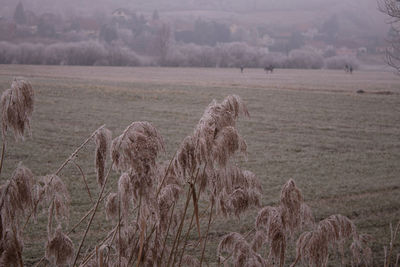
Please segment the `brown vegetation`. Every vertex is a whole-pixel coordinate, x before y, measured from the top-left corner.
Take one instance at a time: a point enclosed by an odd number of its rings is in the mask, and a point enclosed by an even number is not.
[[[36,181],[31,171],[19,165],[12,177],[3,185],[0,210],[1,222],[0,262],[6,265],[22,266],[24,219],[27,224],[40,206],[48,215],[47,240],[44,260],[56,265],[85,264],[92,266],[140,266],[180,266],[190,264],[198,266],[203,264],[210,226],[219,214],[226,216],[238,216],[250,208],[260,206],[262,189],[260,181],[252,172],[240,169],[235,162],[237,154],[246,154],[247,146],[236,127],[236,121],[242,116],[250,116],[247,107],[238,95],[230,95],[221,102],[213,101],[206,109],[191,135],[185,138],[168,164],[160,163],[158,157],[164,150],[164,141],[157,129],[149,122],[133,122],[111,142],[111,132],[103,127],[95,131],[61,166],[55,173],[47,175]],[[309,265],[326,266],[331,249],[337,249],[346,264],[345,249],[347,240],[352,239],[351,251],[353,256],[351,262],[356,265],[362,262],[366,265],[371,263],[370,236],[358,234],[355,224],[347,217],[335,214],[315,224],[310,207],[305,204],[303,195],[291,178],[282,188],[278,206],[265,206],[257,214],[254,230],[245,236],[238,233],[230,233],[223,237],[218,247],[219,260],[224,263],[230,261],[236,266],[257,266],[284,265],[289,244],[297,237],[297,256],[293,266],[301,260]],[[96,202],[88,213],[91,217],[77,250],[65,230],[69,220],[70,197],[62,178],[58,176],[62,168],[74,158],[90,139],[95,141],[95,167],[100,191]],[[100,203],[106,197],[105,207],[107,218],[115,225],[108,235],[80,259],[81,249]],[[187,249],[188,237],[197,226],[200,259],[188,254]],[[120,175],[115,193],[103,194],[112,168]],[[33,103],[25,99],[23,107],[13,112],[23,112],[24,125],[33,110]],[[206,231],[201,231],[199,221],[204,215],[208,215]],[[200,201],[210,204],[203,211],[199,206]],[[265,258],[258,252],[264,247],[268,253]],[[107,150],[111,155],[111,161],[107,170]],[[388,258],[389,266],[393,248],[391,244]],[[27,91],[29,97],[34,95],[30,86]],[[394,240],[399,227],[391,234]],[[23,135],[25,131],[19,129],[18,135]],[[58,230],[52,230],[55,223]]]

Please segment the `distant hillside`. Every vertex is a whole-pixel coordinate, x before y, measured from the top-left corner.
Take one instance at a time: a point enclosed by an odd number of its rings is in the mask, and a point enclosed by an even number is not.
[[[278,0],[172,0],[168,1],[162,0],[72,0],[22,0],[25,10],[30,10],[39,15],[48,12],[56,14],[65,18],[80,16],[96,16],[100,21],[104,18],[111,15],[116,8],[123,8],[134,12],[143,14],[149,17],[154,10],[158,10],[162,20],[170,22],[174,25],[192,24],[196,19],[211,20],[231,26],[235,25],[249,29],[263,28],[265,32],[286,32],[301,31],[314,28],[320,30],[323,25],[333,19],[337,21],[337,28],[336,33],[344,38],[363,38],[383,40],[388,31],[388,26],[385,22],[385,15],[378,11],[377,0]],[[0,10],[0,15],[7,19],[12,19],[18,0],[2,0],[3,4]]]
[[[149,13],[157,8],[162,15],[184,19],[203,18],[242,24],[259,25],[271,24],[275,26],[287,27],[292,25],[305,24],[319,24],[326,20],[333,15],[337,16],[343,31],[360,33],[383,36],[388,28],[384,21],[386,17],[378,11],[376,0],[290,0],[251,0],[247,1],[239,0],[112,0],[36,0],[22,0],[25,9],[40,13],[50,12],[68,16],[102,14],[110,14],[114,9],[123,7],[135,11]],[[18,0],[2,0],[2,7],[0,11],[0,15],[6,17],[12,17]]]

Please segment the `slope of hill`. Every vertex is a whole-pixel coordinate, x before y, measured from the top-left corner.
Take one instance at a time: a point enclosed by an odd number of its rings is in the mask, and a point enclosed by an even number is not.
[[[105,0],[72,0],[68,1],[58,0],[22,0],[26,10],[31,10],[39,14],[49,12],[60,14],[67,16],[102,14],[109,14],[117,8],[124,8],[143,13],[149,13],[156,9],[166,16],[191,19],[199,17],[209,19],[250,25],[271,24],[285,26],[296,25],[300,23],[319,24],[333,15],[337,16],[343,29],[349,32],[353,31],[380,35],[386,33],[387,27],[384,21],[386,17],[378,11],[377,0],[355,0],[351,1],[341,0],[252,0],[248,1],[236,0],[174,0],[170,1],[152,0],[117,0],[113,1]],[[0,16],[12,18],[17,2],[13,0],[3,0]]]

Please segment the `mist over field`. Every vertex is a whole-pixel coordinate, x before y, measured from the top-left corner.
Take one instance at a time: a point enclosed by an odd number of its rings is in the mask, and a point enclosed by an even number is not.
[[[3,0],[0,12],[0,63],[67,65],[171,66],[224,67],[259,67],[272,66],[280,68],[343,68],[347,63],[357,68],[360,64],[381,64],[387,46],[385,39],[390,32],[384,16],[379,10],[377,0],[359,0],[355,1],[333,0],[267,1],[255,0],[249,1],[227,0],[211,1],[207,0],[197,1],[122,1],[67,1],[31,0],[17,1]]]

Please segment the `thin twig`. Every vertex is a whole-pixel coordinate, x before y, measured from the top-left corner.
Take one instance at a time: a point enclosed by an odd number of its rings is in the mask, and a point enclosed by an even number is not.
[[[144,244],[147,244],[152,236],[154,232],[156,229],[156,227],[157,223],[155,223],[152,228],[152,230],[151,230],[149,235],[147,237],[144,242]],[[136,242],[135,246],[135,248],[137,244]],[[134,260],[133,265],[135,262]],[[128,264],[129,266],[129,261]]]
[[[21,251],[17,250],[16,252],[19,266],[22,267],[24,267],[23,259],[22,258]],[[12,228],[13,234],[13,236],[15,244],[16,245],[18,244],[17,235],[16,225],[15,227],[14,223],[11,228]]]
[[[44,256],[38,261],[40,262],[38,262],[33,266],[35,267],[39,266],[39,264],[43,262],[44,259],[45,261],[45,256]]]
[[[81,241],[76,255],[74,261],[73,265],[75,265],[77,260],[84,241],[93,221],[95,215],[103,193],[109,177],[113,166],[114,166],[115,160],[114,158],[109,168],[102,187],[92,215],[86,229]],[[121,140],[123,140],[125,137],[127,133],[133,125],[132,123],[131,125],[126,128],[123,133],[122,136]],[[121,145],[121,143],[120,143],[117,149],[119,149]],[[95,134],[91,135],[94,136],[94,135]]]
[[[157,191],[155,199],[156,198],[157,198],[161,190],[165,180],[167,176],[169,170],[175,157],[177,153],[177,150],[174,155],[171,159],[169,163],[169,166],[167,168],[163,178],[159,186]]]
[[[3,189],[4,193],[3,192],[2,197],[0,207],[0,211],[2,210],[5,200],[6,197],[8,193],[8,191],[12,181],[13,181],[13,178],[11,178],[8,182],[8,183],[4,190]]]
[[[49,214],[47,230],[48,232],[48,236],[51,236],[53,220],[54,203],[54,196],[53,199],[51,202],[50,206],[50,210]],[[35,264],[35,267],[39,265],[45,258],[45,256],[43,256],[39,261],[39,262]]]
[[[93,212],[95,206],[93,206],[80,220],[79,222],[74,225],[68,233],[67,235],[71,234],[83,221],[84,220]],[[111,191],[110,189],[102,198],[101,201],[102,202]]]
[[[197,168],[196,174],[197,175],[193,176],[194,172],[194,170],[193,170],[191,178],[191,181],[188,182],[190,186],[189,185],[190,189],[189,191],[190,195],[189,197],[192,198],[193,194],[194,186],[191,186],[197,182],[198,175],[200,170],[200,168]],[[183,228],[183,224],[182,226],[179,230],[179,236],[178,234],[177,244],[175,250],[174,256],[173,259],[172,266],[174,266],[176,258],[177,258],[179,245],[180,245],[181,239],[180,239]],[[185,219],[185,217],[182,218]],[[190,200],[189,201],[190,203]],[[186,208],[187,210],[187,207]]]
[[[202,248],[202,253],[200,261],[200,266],[202,266],[202,264],[204,257],[205,249],[208,236],[210,226],[212,218],[214,203],[213,199],[211,202],[211,208],[210,213],[209,220],[206,232],[204,239],[203,250]]]
[[[0,167],[0,176],[1,174],[4,160],[5,152],[6,145],[4,135],[3,138],[2,150],[1,154]]]
[[[105,127],[105,125],[101,125],[97,130],[92,133],[92,135],[87,138],[72,154],[66,159],[55,173],[55,175],[58,175],[61,171],[70,161],[74,159],[77,154],[92,138],[96,135],[98,131]]]
[[[189,187],[187,195],[186,204],[185,202],[184,212],[177,232],[175,236],[173,244],[171,250],[168,260],[168,262],[166,266],[169,267],[170,264],[172,259],[172,256],[174,253],[175,246],[180,235],[179,233],[181,232],[185,218],[189,202],[190,202],[191,196],[191,187]]]
[[[191,221],[188,228],[186,235],[184,239],[184,245],[182,249],[182,251],[179,262],[179,267],[181,266],[182,261],[186,247],[188,239],[189,233],[191,232],[194,218],[195,214],[195,210],[192,215]],[[196,214],[197,218],[196,218],[198,223],[197,223],[199,234],[199,242],[201,242],[201,238],[199,224],[199,217],[198,213]],[[200,189],[196,197],[196,198],[193,199],[193,202],[198,201],[200,198],[201,191]],[[204,175],[205,168],[203,169],[203,173]],[[197,206],[197,203],[194,203],[195,206]],[[195,185],[196,184],[193,184],[193,188]]]
[[[81,167],[73,160],[71,162],[75,165],[80,172],[85,185],[86,189],[91,200],[92,204],[94,204],[94,200],[93,199],[89,188],[86,180],[85,175]]]
[[[84,234],[81,241],[76,255],[73,264],[74,267],[76,263],[79,256],[80,251],[85,240],[87,234],[90,228],[97,210],[98,206],[100,202],[106,185],[112,169],[114,162],[113,160],[113,162],[110,166],[108,171],[103,185],[97,201],[95,206],[91,217]]]
[[[98,131],[105,127],[105,125],[102,125],[102,126],[92,133],[92,135],[87,138],[69,157],[64,161],[55,173],[54,175],[58,175],[61,170],[67,165],[69,161],[71,161],[84,146],[93,138]],[[30,219],[34,212],[37,208],[38,203],[39,205],[40,196],[35,203],[34,207],[30,214],[28,216],[23,227],[23,230],[21,231],[24,231]],[[53,180],[54,176],[53,175],[49,182],[49,184],[51,184]]]
[[[53,220],[54,204],[54,196],[53,199],[51,203],[50,210],[50,212],[48,220],[48,236],[52,237],[52,228]]]
[[[141,227],[139,246],[138,261],[136,267],[139,267],[140,265],[141,260],[143,251],[144,242],[144,238],[146,230],[146,222],[143,216],[140,220],[140,229]]]
[[[130,263],[133,259],[134,252],[136,247],[138,243],[138,239],[136,239],[136,242],[134,246],[132,246],[132,248],[128,262],[128,266]],[[133,233],[133,237],[135,237],[137,232],[139,228],[139,226],[137,226],[134,235]],[[128,243],[130,243],[131,240],[130,239]]]
[[[163,245],[163,246],[160,258],[161,262],[162,262],[165,249],[166,245],[166,242],[168,237],[169,231],[172,221],[172,219],[174,212],[176,202],[174,200],[173,204],[170,217],[169,220],[167,229],[164,240]]]
[[[114,231],[111,239],[109,243],[110,246],[113,242],[115,238],[117,231]],[[110,261],[109,260],[109,258],[111,251],[111,250],[108,250],[107,253],[106,258],[106,262]],[[117,224],[116,228],[118,231],[119,226]]]
[[[185,236],[184,239],[185,240],[184,243],[182,250],[182,253],[181,253],[178,266],[180,267],[182,262],[183,257],[186,247],[189,234],[191,232],[192,228],[193,220],[194,222],[195,213],[193,212],[189,226]]]
[[[114,234],[117,229],[117,227],[115,227],[98,245],[99,246],[103,245],[111,236],[112,235]],[[88,262],[93,256],[96,252],[95,249],[87,256],[86,257],[83,261],[80,266],[85,266]]]
[[[389,251],[387,256],[388,260],[387,261],[387,265],[385,266],[389,267],[390,265],[393,251],[394,243],[396,239],[396,237],[400,227],[400,221],[399,221],[394,231],[391,223],[390,226],[391,234],[391,238],[389,246]]]
[[[120,195],[118,192],[118,241],[119,245],[118,260],[118,267],[122,266],[121,265],[121,233],[120,229],[121,223],[121,202]]]
[[[221,262],[223,263],[219,263],[218,266],[221,264],[224,264],[233,254],[233,252],[232,252]],[[251,233],[255,231],[255,228],[253,228],[253,229],[246,233],[247,234],[243,237],[246,238],[251,234]]]

